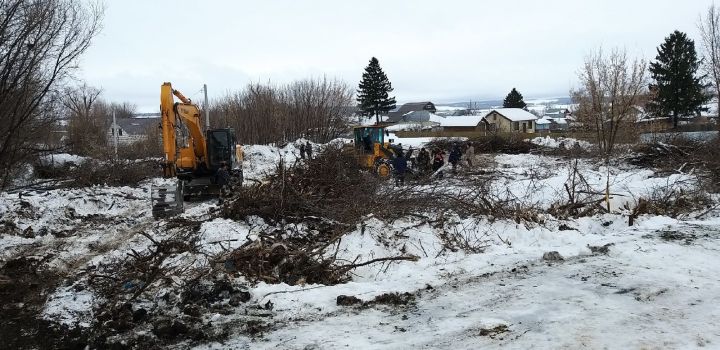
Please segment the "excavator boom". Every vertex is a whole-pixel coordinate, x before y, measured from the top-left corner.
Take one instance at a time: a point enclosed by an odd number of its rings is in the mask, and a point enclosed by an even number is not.
[[[177,175],[178,171],[185,172],[197,171],[201,167],[208,169],[206,140],[202,130],[199,108],[178,91],[173,89],[171,83],[167,82],[161,86],[161,108],[163,143],[163,149],[165,154],[164,177],[173,177]],[[177,132],[181,124],[188,130],[189,138],[185,145],[178,145]],[[173,96],[177,97],[182,102],[176,103]]]

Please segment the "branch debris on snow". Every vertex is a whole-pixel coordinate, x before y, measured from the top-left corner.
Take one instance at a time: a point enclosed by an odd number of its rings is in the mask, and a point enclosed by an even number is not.
[[[0,194],[0,256],[4,262],[0,278],[0,296],[22,299],[7,283],[27,256],[39,277],[51,273],[60,279],[47,279],[47,296],[36,312],[49,323],[48,334],[68,343],[88,341],[97,346],[115,344],[208,349],[227,348],[492,348],[507,347],[680,348],[707,346],[720,342],[720,312],[717,308],[720,273],[714,268],[720,260],[720,220],[711,208],[691,206],[670,216],[649,215],[637,209],[644,202],[661,198],[676,201],[697,189],[694,174],[681,170],[667,175],[633,165],[596,165],[592,159],[572,160],[530,154],[500,155],[487,158],[480,171],[416,188],[454,198],[467,196],[469,188],[489,178],[484,194],[508,207],[535,210],[533,220],[452,213],[433,203],[427,205],[443,212],[415,211],[391,218],[379,213],[348,220],[347,211],[337,211],[332,221],[317,216],[317,211],[303,211],[301,217],[288,221],[262,210],[224,218],[218,217],[223,209],[212,203],[195,203],[180,217],[156,223],[149,214],[149,181],[137,187],[103,187]],[[271,177],[280,159],[289,167],[297,161],[294,143],[284,147],[246,146],[246,186],[274,186]],[[610,177],[611,208],[560,220],[548,213],[571,200],[581,204],[603,198],[608,173]],[[334,269],[355,266],[333,283],[308,278],[290,267],[310,261]],[[315,249],[313,255],[288,254],[300,248]],[[374,190],[398,193],[392,186],[380,184]],[[381,260],[391,257],[414,257],[413,261]],[[542,260],[550,251],[563,259]],[[717,196],[708,194],[707,207],[717,202]],[[6,306],[8,312],[19,312],[15,302]],[[628,214],[637,216],[633,225],[628,227]],[[340,217],[343,229],[335,232]],[[584,181],[571,180],[580,173]]]

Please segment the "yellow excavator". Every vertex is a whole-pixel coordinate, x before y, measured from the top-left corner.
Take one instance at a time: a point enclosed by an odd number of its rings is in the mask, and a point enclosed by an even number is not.
[[[216,173],[221,166],[227,165],[229,169],[237,171],[240,165],[237,159],[235,134],[232,128],[210,129],[203,131],[199,107],[181,93],[173,89],[171,83],[167,82],[161,85],[160,99],[162,139],[164,157],[162,165],[163,176],[167,178],[178,178],[175,185],[152,187],[153,216],[164,216],[176,214],[183,211],[183,201],[195,196],[212,195],[219,195],[219,187],[216,183]]]

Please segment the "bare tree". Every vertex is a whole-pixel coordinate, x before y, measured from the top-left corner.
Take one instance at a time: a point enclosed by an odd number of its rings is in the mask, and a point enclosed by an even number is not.
[[[584,65],[579,72],[580,88],[571,92],[574,102],[578,104],[578,109],[576,113],[580,122],[595,133],[598,144],[602,153],[608,157],[613,151],[618,131],[629,123],[633,123],[638,112],[637,107],[646,86],[646,61],[641,59],[629,59],[625,50],[615,49],[607,55],[600,49],[586,58]]]
[[[63,105],[69,110],[73,117],[83,119],[89,119],[93,105],[99,97],[103,90],[84,84],[74,88],[70,87],[66,88],[63,101]]]
[[[18,164],[24,161],[30,156],[38,152],[39,130],[45,129],[54,122],[55,115],[53,109],[56,104],[58,87],[72,71],[78,58],[89,46],[92,38],[99,32],[103,13],[101,6],[73,0],[1,0],[0,5],[0,164],[4,164],[0,172],[0,188],[7,187]]]
[[[227,96],[212,103],[211,107],[211,125],[233,127],[240,141],[244,143],[279,143],[291,141],[301,137],[306,137],[323,143],[337,137],[346,131],[353,113],[352,101],[353,91],[348,85],[340,81],[323,78],[298,81],[282,86],[256,83],[248,85],[244,90]]]
[[[701,15],[698,23],[698,27],[701,34],[703,61],[703,67],[713,86],[715,95],[717,99],[718,108],[717,112],[720,117],[720,9],[713,4],[707,8],[705,16]]]
[[[122,119],[133,118],[137,111],[137,105],[126,101],[118,103],[114,102],[110,104],[110,108],[111,112],[115,113],[116,119]]]
[[[101,90],[84,83],[76,88],[67,88],[62,100],[67,112],[69,122],[68,129],[68,143],[74,153],[83,155],[98,156],[102,149],[106,149],[107,139],[106,135],[109,125],[113,106],[100,99]]]

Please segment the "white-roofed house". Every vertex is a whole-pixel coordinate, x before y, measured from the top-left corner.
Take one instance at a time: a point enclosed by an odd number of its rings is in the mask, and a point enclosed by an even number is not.
[[[486,130],[490,130],[502,132],[512,132],[535,133],[536,127],[537,116],[523,109],[517,108],[503,108],[491,110],[481,119],[485,122],[481,124]]]
[[[483,116],[479,115],[451,116],[442,116],[426,111],[413,111],[405,114],[400,122],[386,128],[390,131],[418,131],[422,130],[441,131],[461,131],[470,132],[483,130],[481,125]]]
[[[117,125],[110,125],[107,134],[109,142],[113,143],[113,137],[117,137],[118,143],[126,145],[145,140],[149,136],[153,136],[153,131],[157,131],[160,125],[160,118],[121,118],[123,119],[116,119]]]
[[[432,115],[430,120],[439,124],[443,131],[477,131],[482,130],[482,115],[449,116],[445,117],[436,115]]]
[[[536,131],[540,133],[546,132],[550,132],[552,127],[552,119],[544,116],[535,121]]]

